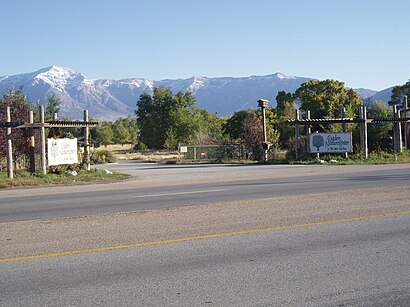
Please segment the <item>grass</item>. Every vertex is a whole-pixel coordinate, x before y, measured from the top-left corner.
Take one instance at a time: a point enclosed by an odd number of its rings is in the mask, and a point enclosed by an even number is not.
[[[14,175],[14,179],[10,180],[5,172],[0,172],[0,188],[26,187],[31,186],[49,185],[60,184],[79,184],[89,182],[94,182],[109,181],[125,179],[130,177],[130,175],[123,174],[117,173],[107,174],[102,170],[93,169],[90,171],[80,170],[77,172],[77,176],[69,176],[65,173],[61,174],[56,174],[50,173],[45,175],[41,174],[35,174],[33,175],[26,171],[19,172]]]
[[[109,145],[96,148],[96,150],[107,150],[113,153],[117,160],[135,160],[143,162],[151,162],[166,163],[170,161],[175,161],[176,163],[178,157],[178,153],[174,151],[162,150],[142,150],[136,151],[132,150],[132,145],[126,145]]]
[[[347,165],[373,164],[389,164],[410,163],[410,151],[405,149],[402,153],[398,153],[379,151],[370,152],[368,158],[369,159],[365,159],[359,154],[350,154],[348,159],[341,155],[321,155],[319,159],[326,162],[322,164]],[[321,164],[316,158],[306,159],[308,160],[298,161],[292,161],[291,164]],[[335,160],[337,162],[328,162],[331,160]]]
[[[6,172],[0,172],[0,189],[18,187],[47,185],[64,184],[81,184],[89,182],[95,182],[112,181],[125,179],[130,177],[130,175],[117,173],[107,174],[102,170],[94,169],[88,171],[81,169],[77,170],[77,176],[68,176],[63,167],[60,169],[56,169],[56,173],[49,173],[45,175],[37,173],[33,175],[26,171],[20,171],[14,174],[14,179],[10,180],[7,176]],[[410,150],[405,150],[400,154],[390,152],[376,151],[369,153],[369,158],[365,159],[359,154],[349,154],[348,159],[341,155],[321,155],[320,159],[326,162],[322,164],[345,165],[374,164],[383,164],[410,163]],[[127,146],[107,146],[100,149],[106,149],[113,152],[117,159],[122,160],[137,160],[146,162],[177,163],[177,154],[167,151],[140,151],[136,152]],[[230,161],[224,160],[219,163],[227,163],[250,164],[258,163],[263,164],[321,164],[312,154],[308,160],[298,161],[288,161],[285,156],[285,152],[276,152],[270,155],[268,162],[259,162],[250,160]],[[328,162],[333,159],[337,162]],[[188,161],[183,164],[189,164]]]

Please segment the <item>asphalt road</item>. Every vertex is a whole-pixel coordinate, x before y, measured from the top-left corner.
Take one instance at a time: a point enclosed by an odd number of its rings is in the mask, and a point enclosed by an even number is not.
[[[19,192],[0,191],[0,221],[11,221],[41,219],[57,217],[130,211],[158,208],[169,208],[177,206],[206,204],[216,202],[237,200],[266,198],[277,196],[311,194],[336,191],[407,185],[410,180],[410,166],[406,165],[391,168],[387,167],[368,166],[360,168],[339,166],[332,167],[312,166],[247,166],[243,167],[223,166],[169,166],[149,165],[137,163],[123,163],[123,164],[108,166],[115,170],[120,170],[139,176],[139,180],[130,181],[121,185],[111,184],[90,185],[85,187],[47,188],[26,189]],[[175,184],[181,177],[186,180]],[[349,168],[350,172],[345,172],[343,168]],[[328,174],[321,174],[328,170],[332,171]],[[168,184],[157,184],[161,180]]]
[[[0,263],[0,306],[6,306],[242,306],[353,306],[410,306],[410,214],[394,216],[339,222],[257,233],[138,247],[84,254]]]

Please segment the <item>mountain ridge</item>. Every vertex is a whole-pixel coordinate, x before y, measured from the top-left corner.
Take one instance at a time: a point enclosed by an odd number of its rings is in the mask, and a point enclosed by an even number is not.
[[[119,117],[125,117],[133,114],[137,102],[140,96],[144,91],[151,94],[154,87],[159,86],[171,89],[173,93],[190,91],[196,99],[198,107],[216,113],[221,116],[230,115],[242,109],[256,108],[256,101],[261,98],[269,99],[273,108],[276,104],[275,97],[279,91],[294,92],[303,83],[314,78],[288,76],[280,72],[263,76],[254,75],[246,77],[214,77],[196,76],[186,79],[171,79],[155,80],[144,78],[104,79],[89,79],[83,74],[68,68],[52,65],[33,72],[0,77],[0,95],[7,89],[23,87],[23,92],[28,96],[29,100],[34,102],[39,101],[46,102],[48,97],[53,94],[61,101],[59,117],[82,119],[83,110],[88,109],[92,117],[104,120],[114,120]],[[386,99],[391,88],[380,91],[375,91],[361,88],[356,90],[364,100],[369,101],[383,91],[381,99]]]

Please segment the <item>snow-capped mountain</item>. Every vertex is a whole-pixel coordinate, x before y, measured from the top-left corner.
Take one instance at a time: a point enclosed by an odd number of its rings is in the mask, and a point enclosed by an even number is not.
[[[88,79],[82,74],[69,69],[56,66],[52,66],[30,73],[0,77],[0,94],[4,93],[7,89],[23,87],[23,91],[28,97],[31,102],[41,101],[45,103],[48,97],[53,94],[61,100],[59,117],[81,119],[83,115],[83,110],[88,109],[91,117],[106,120],[114,120],[119,117],[125,117],[133,114],[140,95],[144,92],[151,93],[155,86],[160,86],[171,89],[175,94],[178,90],[185,92],[189,90],[196,98],[198,107],[214,112],[221,116],[230,115],[239,110],[258,107],[256,101],[261,98],[270,100],[273,108],[276,104],[275,97],[279,91],[294,92],[303,83],[312,79],[310,78],[292,77],[279,73],[266,76],[254,76],[238,78],[225,77],[219,78],[193,77],[188,79],[166,80],[157,81],[139,78],[116,80],[104,79],[96,80]],[[362,89],[357,91],[362,94],[363,98],[368,98],[376,93],[370,90]]]

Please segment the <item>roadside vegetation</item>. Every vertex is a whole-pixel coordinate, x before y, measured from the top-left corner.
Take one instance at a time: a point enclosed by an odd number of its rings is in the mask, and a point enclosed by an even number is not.
[[[263,134],[261,112],[255,109],[239,110],[231,116],[222,117],[197,107],[195,99],[191,93],[173,93],[168,88],[155,87],[152,94],[143,93],[136,102],[135,115],[124,118],[119,118],[114,122],[103,121],[98,127],[90,128],[90,135],[92,152],[91,163],[110,163],[119,160],[135,160],[149,162],[172,163],[182,163],[178,158],[178,149],[180,145],[213,146],[218,145],[231,154],[213,159],[204,159],[204,162],[231,163],[261,163],[263,152]],[[276,99],[266,111],[267,142],[272,145],[268,154],[268,163],[372,164],[379,163],[409,163],[410,159],[408,150],[399,154],[393,152],[392,135],[393,125],[390,121],[368,126],[369,159],[362,159],[359,144],[359,125],[354,123],[346,124],[347,132],[352,132],[354,152],[346,158],[342,155],[324,155],[318,158],[306,152],[306,127],[301,127],[299,160],[295,162],[295,136],[294,127],[288,124],[286,120],[295,118],[295,108],[299,109],[304,119],[307,115],[306,109],[310,111],[311,118],[342,118],[342,108],[346,110],[345,117],[358,118],[358,107],[366,104],[369,118],[392,118],[393,114],[390,106],[381,101],[369,102],[363,101],[354,90],[346,88],[343,82],[332,80],[312,80],[303,84],[293,94],[282,91],[277,94]],[[69,176],[67,172],[61,172],[51,168],[46,176],[28,173],[27,159],[30,154],[28,130],[22,129],[13,129],[13,160],[16,164],[16,173],[13,182],[6,178],[5,167],[6,145],[6,129],[0,129],[0,187],[63,183],[67,184],[91,181],[114,180],[128,177],[121,174],[108,174],[95,170],[86,172],[80,165],[77,170],[77,176]],[[38,121],[38,106],[41,102],[31,103],[21,89],[7,89],[0,101],[0,122],[6,122],[4,109],[11,107],[11,120],[28,122],[28,110],[34,110],[34,121]],[[46,130],[47,137],[62,138],[77,138],[81,140],[83,132],[81,128],[52,128]],[[393,88],[390,105],[399,105],[404,95],[410,96],[410,82]],[[45,120],[49,122],[60,109],[60,102],[56,96],[51,95],[46,104]],[[341,124],[326,125],[318,123],[311,125],[312,132],[334,133],[343,131]],[[215,149],[204,150],[198,153],[202,159]],[[35,156],[39,154],[40,149],[37,143],[34,149]],[[232,148],[239,146],[240,155]]]
[[[16,173],[13,180],[7,179],[7,172],[0,172],[0,188],[7,188],[31,186],[62,184],[82,184],[92,182],[106,182],[125,179],[130,177],[129,175],[117,173],[107,173],[103,170],[91,169],[91,171],[81,170],[76,171],[77,175],[73,176],[68,175],[68,172],[56,173],[49,173],[45,175],[37,173],[38,174],[32,174],[26,170],[17,172]]]

